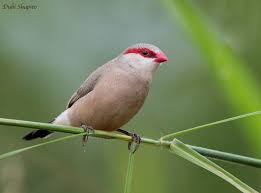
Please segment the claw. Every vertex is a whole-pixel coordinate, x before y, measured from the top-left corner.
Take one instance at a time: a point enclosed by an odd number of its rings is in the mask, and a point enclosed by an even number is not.
[[[130,135],[132,138],[132,139],[128,144],[128,149],[133,153],[135,153],[139,146],[141,142],[141,138],[138,134],[134,133],[130,133]]]
[[[133,153],[137,150],[141,142],[141,138],[138,134],[134,133],[131,133],[127,131],[120,128],[118,129],[117,130],[117,131],[124,134],[128,136],[131,136],[132,138],[132,139],[128,144],[128,149]]]
[[[88,140],[88,135],[94,130],[91,126],[83,125],[80,127],[83,128],[86,133],[87,134],[83,135],[82,141],[83,143],[83,145],[84,147],[87,142]]]

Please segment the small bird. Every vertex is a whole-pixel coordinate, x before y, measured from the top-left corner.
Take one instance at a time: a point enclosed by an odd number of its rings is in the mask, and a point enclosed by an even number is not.
[[[154,73],[162,63],[168,60],[167,56],[157,47],[151,44],[140,43],[131,46],[126,49],[118,56],[110,61],[99,67],[93,72],[89,76],[82,84],[78,90],[73,94],[68,103],[66,109],[50,123],[61,125],[66,125],[70,126],[81,127],[86,130],[93,129],[108,131],[117,131],[123,133],[132,137],[132,142],[140,143],[140,138],[137,134],[126,131],[120,128],[125,124],[140,110],[148,94]],[[34,130],[22,138],[26,140],[31,140],[37,138],[45,138],[53,132],[46,130]],[[87,136],[82,140],[87,141]],[[129,147],[130,149],[131,142],[129,142]]]

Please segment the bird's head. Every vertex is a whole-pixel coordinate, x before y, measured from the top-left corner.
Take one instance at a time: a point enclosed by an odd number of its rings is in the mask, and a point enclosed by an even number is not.
[[[168,59],[164,52],[162,51],[157,47],[151,44],[139,43],[140,44],[136,44],[129,47],[120,55],[119,60],[124,64],[135,70],[135,69],[141,72],[142,73],[149,73],[153,74],[160,65],[162,63],[167,61]]]

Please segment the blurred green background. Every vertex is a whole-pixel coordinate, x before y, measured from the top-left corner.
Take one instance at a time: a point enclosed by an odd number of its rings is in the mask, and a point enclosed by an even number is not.
[[[23,0],[27,4],[36,4],[39,9],[26,11],[18,10],[0,10],[0,117],[46,122],[64,110],[66,104],[72,93],[95,68],[116,56],[129,45],[140,42],[152,43],[161,48],[169,58],[168,63],[163,65],[156,75],[148,98],[143,108],[135,118],[124,127],[145,136],[156,138],[168,133],[244,113],[244,109],[236,108],[219,81],[217,73],[198,45],[189,37],[187,31],[181,24],[185,22],[170,6],[176,6],[170,2],[162,2],[154,0],[114,1],[86,1],[82,0],[70,1],[57,1]],[[125,179],[128,154],[126,143],[114,140],[91,139],[86,147],[82,148],[80,139],[74,139],[33,150],[0,162],[0,192],[8,193],[80,192],[96,192],[103,193],[122,192]],[[218,34],[220,39],[247,64],[248,75],[257,81],[258,94],[260,93],[261,73],[260,57],[261,43],[261,2],[256,0],[221,1],[193,0],[189,1]],[[132,192],[168,193],[173,192],[192,193],[207,192],[238,192],[235,188],[212,174],[185,161],[162,149],[142,145],[136,156]],[[186,143],[261,158],[260,140],[260,127],[253,128],[251,124],[238,121],[198,132],[181,138]],[[3,153],[41,141],[27,142],[20,139],[29,129],[0,126],[1,132],[0,139],[1,143],[0,150]],[[261,186],[261,172],[257,169],[215,161],[258,191]],[[0,5],[11,2],[8,0],[1,0]],[[253,92],[248,88],[243,88],[243,92]],[[233,89],[240,91],[240,86],[236,85]],[[57,134],[53,137],[63,136],[63,134]],[[245,101],[246,106],[252,101]],[[252,122],[258,118],[251,118]]]

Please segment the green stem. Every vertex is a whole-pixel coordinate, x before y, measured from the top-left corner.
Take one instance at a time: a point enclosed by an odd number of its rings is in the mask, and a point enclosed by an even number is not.
[[[163,140],[169,139],[170,138],[174,138],[178,136],[190,133],[201,129],[216,125],[232,121],[239,119],[245,118],[261,114],[261,111],[255,111],[257,112],[253,112],[241,115],[234,117],[229,118],[214,122],[202,125],[187,129],[177,132],[166,135],[160,138]]]
[[[10,119],[0,118],[0,125],[16,126],[20,127],[24,127],[38,129],[42,129],[66,133],[77,134],[82,135],[86,133],[82,128],[59,125],[56,125],[48,123],[33,122],[29,121]],[[234,163],[238,163],[259,168],[261,168],[261,160],[229,153],[208,149],[194,146],[190,146],[196,151],[208,157],[223,160],[229,161]],[[111,132],[95,130],[88,135],[99,138],[105,138],[116,139],[126,141],[130,141],[132,137]],[[141,143],[152,145],[159,147],[164,147],[170,149],[171,141],[162,140],[162,138],[158,140],[147,138],[141,138]],[[38,144],[34,146],[37,147],[51,143],[60,141],[64,139],[57,139],[52,141]],[[22,152],[33,148],[27,147],[29,148],[23,148],[17,151]],[[79,135],[66,136],[65,139],[74,137],[76,137]]]
[[[31,146],[23,148],[13,151],[5,153],[0,155],[0,160],[6,158],[23,152],[31,149],[39,147],[50,144],[58,142],[65,140],[71,139],[76,137],[84,135],[84,133],[79,133],[81,134],[77,134],[64,137],[56,139],[42,143],[41,143]]]
[[[36,122],[21,120],[10,119],[4,118],[0,118],[0,125],[16,126],[37,129],[42,129],[52,131],[67,133],[74,134],[85,133],[84,129],[83,128],[75,127],[70,126],[58,125],[47,123]],[[130,141],[131,137],[130,136],[109,132],[99,130],[95,130],[89,134],[87,135],[100,138],[102,138],[117,139],[125,141]],[[164,141],[156,140],[148,138],[142,138],[140,142],[153,145],[168,146],[169,146],[169,142],[168,141]]]
[[[196,146],[188,145],[186,146],[188,146],[202,155],[203,155],[210,158],[215,159],[231,162],[240,164],[244,165],[253,166],[251,167],[261,168],[261,160],[249,157],[233,154],[229,153],[205,148]]]

